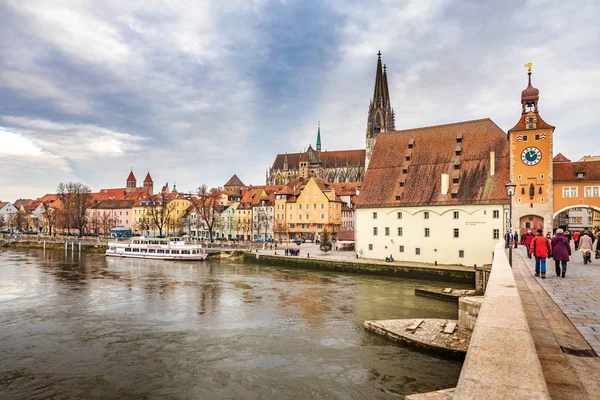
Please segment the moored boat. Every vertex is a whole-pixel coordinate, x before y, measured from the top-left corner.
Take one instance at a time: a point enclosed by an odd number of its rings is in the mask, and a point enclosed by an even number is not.
[[[204,248],[199,244],[191,243],[186,243],[182,238],[152,238],[136,237],[127,242],[121,242],[117,241],[108,244],[108,248],[105,252],[106,256],[148,259],[173,260],[205,260],[208,254]]]

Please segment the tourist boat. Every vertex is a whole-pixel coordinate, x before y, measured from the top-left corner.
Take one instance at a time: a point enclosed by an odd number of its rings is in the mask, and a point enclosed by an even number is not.
[[[199,244],[187,243],[181,238],[152,238],[136,237],[127,242],[112,242],[108,244],[108,248],[105,252],[106,256],[149,259],[172,260],[205,260],[208,254],[204,248]]]

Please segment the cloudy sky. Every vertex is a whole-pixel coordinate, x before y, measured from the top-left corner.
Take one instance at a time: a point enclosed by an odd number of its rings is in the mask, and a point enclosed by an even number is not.
[[[176,182],[178,189],[188,191],[203,183],[220,186],[235,172],[247,184],[264,184],[265,170],[277,153],[301,151],[315,142],[317,123],[320,119],[324,150],[364,148],[367,109],[372,94],[378,49],[387,65],[392,104],[396,112],[396,129],[402,129],[489,117],[507,132],[520,117],[520,92],[526,85],[525,62],[534,63],[533,85],[540,89],[540,113],[548,123],[556,126],[555,149],[574,160],[591,153],[600,154],[597,113],[600,107],[600,3],[594,0],[573,2],[537,0],[502,1],[284,0],[0,0],[0,200],[14,201],[18,197],[37,197],[54,190],[59,182],[73,180],[88,184],[93,189],[122,187],[131,167],[140,182],[149,169],[156,183]]]

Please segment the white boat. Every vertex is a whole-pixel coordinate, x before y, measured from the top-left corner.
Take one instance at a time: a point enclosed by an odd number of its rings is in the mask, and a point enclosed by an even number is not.
[[[147,259],[172,260],[205,260],[208,254],[204,248],[199,244],[187,243],[181,238],[151,238],[137,237],[132,238],[130,242],[120,242],[118,241],[109,243],[105,255],[111,257],[121,257]]]

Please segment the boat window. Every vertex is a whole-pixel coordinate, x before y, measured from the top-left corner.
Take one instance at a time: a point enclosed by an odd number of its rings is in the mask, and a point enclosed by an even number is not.
[[[130,252],[132,250],[129,248],[125,248],[126,253],[127,252]]]
[[[133,248],[132,251],[134,252],[138,252],[141,250],[137,248]]]
[[[181,254],[190,254],[190,250],[183,250],[182,249]]]
[[[179,250],[173,250],[172,249],[171,254],[179,254]]]
[[[191,250],[191,254],[197,254],[197,251],[195,250]]]
[[[149,248],[148,253],[156,253],[156,250],[154,249],[150,249]]]
[[[166,255],[167,254],[171,254],[171,250],[165,250]]]
[[[145,253],[147,253],[148,252],[146,248],[142,248],[141,250],[140,248],[140,252]]]
[[[166,253],[165,252],[165,250],[161,249],[157,250],[157,253],[162,254]]]
[[[116,249],[116,247],[110,247],[111,252],[112,251],[115,251]]]

